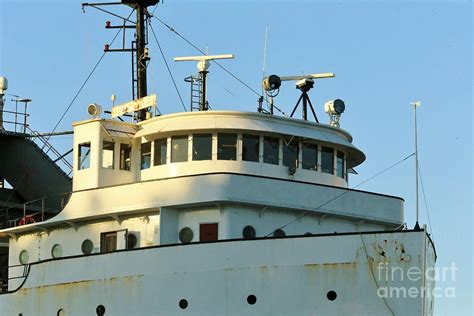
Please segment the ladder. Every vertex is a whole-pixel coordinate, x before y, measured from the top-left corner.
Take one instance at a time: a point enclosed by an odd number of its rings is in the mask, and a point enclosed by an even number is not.
[[[203,97],[202,92],[202,79],[198,76],[190,76],[186,78],[185,77],[184,81],[190,83],[191,91],[190,106],[190,110],[193,111],[201,111],[200,106],[202,102]]]
[[[132,41],[131,57],[132,59],[132,94],[133,100],[135,100],[138,94],[138,80],[135,69],[136,70],[138,66],[137,63],[136,54],[137,44],[136,46],[136,41]]]

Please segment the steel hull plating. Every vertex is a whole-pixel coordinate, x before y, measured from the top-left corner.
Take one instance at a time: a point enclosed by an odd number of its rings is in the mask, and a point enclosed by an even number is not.
[[[155,247],[86,256],[80,256],[40,262],[31,265],[29,273],[23,285],[10,283],[10,291],[19,286],[18,290],[13,293],[0,296],[0,304],[3,315],[56,315],[61,308],[68,315],[94,315],[97,305],[105,305],[107,315],[349,315],[432,315],[433,298],[427,293],[435,284],[424,277],[425,271],[434,267],[435,255],[430,239],[424,231],[402,231],[398,232],[374,232],[331,235],[289,237],[277,239],[238,240]],[[409,268],[421,270],[419,278],[407,278],[407,272]],[[403,293],[403,289],[415,288],[426,293],[413,296]],[[249,295],[256,296],[256,304],[249,304],[247,300]],[[185,310],[178,305],[181,300],[186,300],[188,304]],[[333,300],[327,299],[331,290],[338,296]],[[390,293],[393,288],[397,289],[397,295]]]

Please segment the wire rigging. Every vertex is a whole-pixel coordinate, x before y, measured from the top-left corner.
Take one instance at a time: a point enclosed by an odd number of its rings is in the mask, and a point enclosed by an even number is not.
[[[88,75],[87,77],[78,90],[66,109],[63,113],[58,121],[50,133],[54,133],[76,100],[86,85],[89,80],[92,76],[107,53],[104,50],[104,52],[99,59]],[[109,45],[112,45],[122,30],[119,30],[115,35],[111,41]],[[135,10],[132,10],[127,19],[128,20]],[[51,136],[50,136],[46,138],[47,142],[49,140]]]
[[[279,227],[273,231],[264,236],[268,237],[273,234],[274,231],[278,229],[282,229],[294,223],[305,216],[309,213],[318,210],[334,201],[351,192],[347,188],[345,191],[341,193],[321,204],[312,210],[303,212],[300,216],[298,216],[293,220],[284,225]],[[415,155],[415,153],[413,153],[400,160],[386,168],[380,171],[352,188],[353,189],[355,189],[359,187],[377,177],[405,161],[411,157]]]
[[[152,25],[150,21],[149,25],[152,32],[154,38],[161,53],[161,55],[165,64],[172,81],[179,98],[181,102],[183,108],[186,113],[187,110],[182,97],[180,93],[173,75],[171,71],[168,63],[165,57],[164,53],[160,44],[158,40]]]
[[[174,33],[191,46],[199,52],[204,55],[208,55],[208,54],[178,32],[171,26],[153,14],[152,16],[156,19],[164,26],[169,30]],[[219,67],[236,80],[247,88],[258,96],[260,97],[262,95],[242,80],[229,70],[223,66],[218,62],[214,60],[210,60]],[[274,107],[274,108],[284,115],[286,114],[282,111],[282,110],[275,106]]]
[[[418,169],[422,191],[425,207],[427,215],[428,222],[433,240],[434,240],[434,234],[433,229],[431,223],[429,210],[426,196],[424,186],[422,177],[421,173],[421,169],[419,165],[418,168]]]

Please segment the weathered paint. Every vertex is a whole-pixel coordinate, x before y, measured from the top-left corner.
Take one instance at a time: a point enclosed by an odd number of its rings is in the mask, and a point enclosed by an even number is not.
[[[434,252],[424,231],[416,232],[392,232],[388,233],[257,240],[247,240],[140,249],[132,251],[51,261],[32,265],[30,274],[23,288],[14,294],[0,295],[0,305],[5,315],[54,315],[60,309],[64,309],[67,315],[93,315],[97,305],[104,304],[109,315],[179,315],[183,313],[190,315],[353,315],[391,315],[382,299],[376,295],[377,286],[422,286],[422,282],[379,280],[379,284],[374,283],[373,273],[380,262],[386,263],[391,267],[418,267],[423,270],[425,259],[433,265]],[[432,310],[421,308],[433,304],[419,298],[395,299],[389,298],[385,301],[397,315],[415,314],[420,315],[432,315]],[[399,249],[398,244],[403,244],[406,254],[422,254],[421,258],[407,262],[398,260]],[[180,299],[188,299],[189,307],[182,311],[178,305]],[[337,299],[330,302],[326,296],[328,291],[336,291]],[[257,302],[254,306],[247,303],[247,295],[257,296]],[[361,252],[361,235],[366,245],[376,245]],[[379,252],[382,245],[387,256],[380,256]]]

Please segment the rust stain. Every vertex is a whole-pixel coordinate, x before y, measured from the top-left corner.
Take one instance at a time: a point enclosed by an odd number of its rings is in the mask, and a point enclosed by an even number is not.
[[[128,283],[135,282],[137,278],[141,278],[145,275],[141,274],[140,275],[119,277],[114,277],[106,279],[90,280],[86,280],[55,284],[38,286],[38,287],[20,289],[18,292],[22,294],[27,295],[31,291],[35,291],[40,293],[51,289],[61,294],[65,289],[69,288],[88,287],[94,283],[101,282],[113,282],[124,281]]]
[[[351,269],[357,266],[359,262],[344,262],[340,263],[333,263],[313,264],[304,264],[305,269],[313,270],[321,268],[328,269]]]

